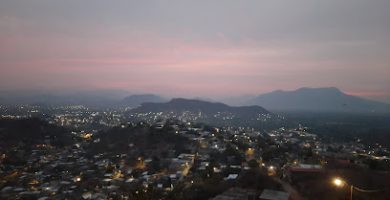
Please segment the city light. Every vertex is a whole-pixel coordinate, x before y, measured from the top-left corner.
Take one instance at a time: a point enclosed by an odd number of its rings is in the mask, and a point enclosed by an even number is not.
[[[80,182],[81,181],[81,177],[77,176],[79,177],[75,177],[74,180],[74,182]]]
[[[346,181],[344,181],[340,178],[334,178],[333,183],[335,186],[340,187],[344,186],[345,182]]]

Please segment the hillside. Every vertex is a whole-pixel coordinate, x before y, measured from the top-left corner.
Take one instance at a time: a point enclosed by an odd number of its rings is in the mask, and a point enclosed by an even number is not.
[[[7,150],[18,145],[23,144],[27,146],[37,144],[44,144],[46,140],[51,140],[51,145],[58,146],[62,146],[67,145],[72,143],[72,138],[70,134],[64,128],[53,125],[51,125],[44,121],[34,118],[29,119],[22,119],[18,120],[0,119],[0,151]]]

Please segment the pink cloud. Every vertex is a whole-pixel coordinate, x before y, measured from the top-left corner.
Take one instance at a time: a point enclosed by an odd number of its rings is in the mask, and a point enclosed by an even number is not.
[[[263,45],[249,39],[232,42],[220,32],[214,40],[188,40],[180,38],[169,38],[150,33],[142,33],[138,32],[119,37],[108,37],[94,36],[83,38],[74,38],[70,36],[38,35],[31,37],[27,34],[13,35],[0,35],[0,67],[2,71],[0,83],[3,88],[44,87],[51,89],[66,88],[70,89],[83,87],[88,88],[123,89],[133,91],[184,94],[191,96],[210,95],[225,95],[268,92],[277,89],[295,89],[302,86],[327,86],[336,84],[343,85],[342,78],[337,76],[347,74],[342,67],[343,63],[331,60],[319,60],[302,58],[306,49],[299,49],[282,46]]]

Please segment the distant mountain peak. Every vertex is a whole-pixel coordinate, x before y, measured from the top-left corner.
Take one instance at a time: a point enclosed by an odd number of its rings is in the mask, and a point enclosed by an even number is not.
[[[233,112],[252,109],[254,111],[261,113],[270,113],[260,106],[255,105],[251,106],[232,107],[222,103],[218,102],[210,102],[201,100],[193,99],[178,98],[174,98],[168,102],[162,102],[158,103],[148,102],[144,103],[139,107],[132,110],[135,112],[143,112],[153,110],[157,110],[158,112],[163,111],[173,111],[171,110],[180,111],[189,110],[193,111],[212,112],[212,113],[217,112],[231,111]]]
[[[274,94],[291,93],[300,93],[321,92],[344,94],[341,90],[336,87],[317,87],[319,88],[311,87],[301,87],[295,90],[275,90],[269,93],[265,93],[267,94],[271,94],[270,93]],[[260,94],[259,96],[261,96]]]
[[[175,98],[168,102],[156,103],[144,103],[140,106],[133,109],[128,112],[133,113],[129,116],[138,116],[136,115],[132,115],[134,113],[159,113],[165,117],[177,117],[179,116],[183,119],[187,119],[188,117],[193,120],[195,116],[197,122],[208,122],[215,123],[221,125],[233,125],[230,123],[236,123],[240,125],[247,125],[252,124],[260,125],[259,120],[266,120],[267,117],[273,116],[273,114],[268,111],[260,106],[255,105],[251,106],[243,106],[237,107],[231,106],[218,102],[211,102],[202,100],[192,99],[179,98]]]
[[[304,87],[291,91],[284,91],[280,90],[260,95],[248,101],[248,104],[253,105],[259,105],[271,110],[288,111],[310,111],[333,112],[365,112],[369,113],[376,112],[380,113],[385,112],[390,112],[390,105],[383,103],[352,96],[342,92],[341,90],[335,87],[323,87],[317,88]]]
[[[302,88],[297,88],[299,89],[295,90],[296,92],[303,91],[307,91],[305,92],[310,91],[308,92],[313,91],[324,91],[331,92],[344,93],[341,90],[336,87],[321,87],[317,88],[307,87],[300,87]]]
[[[173,104],[177,103],[192,104],[219,104],[221,105],[228,106],[224,104],[219,102],[211,102],[206,100],[200,99],[195,99],[179,98],[175,98],[171,99],[168,103],[172,103]]]
[[[177,102],[186,102],[190,101],[195,102],[200,102],[203,100],[195,99],[189,99],[178,97],[179,98],[174,98],[169,101],[170,102],[172,103]]]

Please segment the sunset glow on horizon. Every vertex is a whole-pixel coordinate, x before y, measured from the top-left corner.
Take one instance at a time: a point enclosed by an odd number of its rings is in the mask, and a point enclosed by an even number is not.
[[[177,1],[173,2],[155,1],[148,2],[128,1],[109,2],[105,1],[14,1],[8,0],[0,3],[0,90],[78,90],[117,89],[140,93],[155,93],[170,96],[198,96],[223,97],[247,94],[258,94],[279,89],[290,90],[305,86],[312,87],[336,86],[347,93],[390,102],[390,23],[389,2],[343,1],[312,2],[308,1],[287,2],[283,1],[249,1],[197,2]]]

